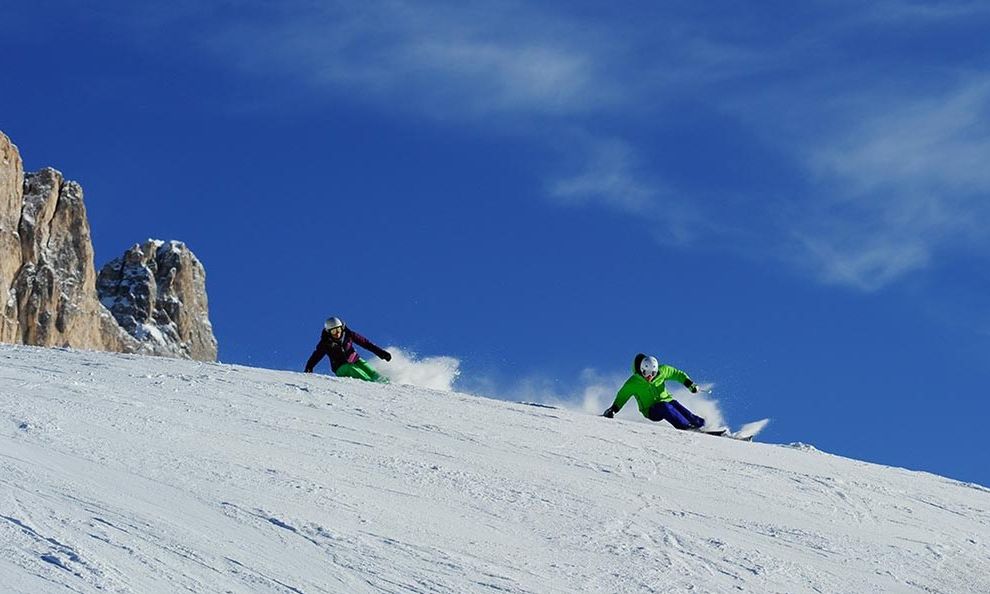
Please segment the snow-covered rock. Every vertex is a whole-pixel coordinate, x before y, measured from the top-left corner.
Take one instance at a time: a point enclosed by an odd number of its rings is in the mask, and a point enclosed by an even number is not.
[[[673,430],[664,424],[632,422],[400,385],[381,385],[316,375],[142,356],[3,346],[0,356],[0,591],[14,593],[75,592],[538,593],[909,592],[958,594],[990,592],[990,489],[925,473],[859,462],[807,448],[745,442]]]
[[[122,256],[106,264],[100,271],[97,284],[100,300],[123,328],[154,354],[173,356],[178,355],[198,360],[215,361],[217,356],[217,344],[208,315],[208,302],[205,283],[205,269],[193,253],[183,242],[174,241],[149,240],[143,245],[135,245]]]

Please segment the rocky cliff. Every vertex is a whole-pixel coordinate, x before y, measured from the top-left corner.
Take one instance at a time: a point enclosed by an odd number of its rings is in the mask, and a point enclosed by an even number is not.
[[[123,328],[155,353],[168,355],[177,353],[185,357],[200,360],[216,360],[217,346],[209,319],[204,268],[197,258],[182,242],[150,240],[143,245],[135,245],[122,256],[105,265],[100,271],[97,286],[101,301]]]
[[[204,269],[194,255],[180,242],[147,242],[147,254],[137,246],[105,267],[99,278],[104,294],[99,294],[90,230],[81,186],[51,168],[25,175],[19,152],[7,136],[0,132],[0,297],[0,342],[151,354],[215,361],[217,346],[208,317]],[[115,282],[114,270],[124,270],[119,262],[135,260],[135,248],[143,255],[127,269],[128,283]]]
[[[17,342],[19,338],[16,303],[16,296],[9,291],[21,265],[20,238],[18,229],[23,202],[23,165],[17,149],[4,134],[0,131],[0,342]]]

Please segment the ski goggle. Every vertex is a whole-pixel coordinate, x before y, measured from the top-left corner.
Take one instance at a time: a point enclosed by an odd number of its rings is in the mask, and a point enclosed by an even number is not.
[[[342,335],[344,329],[343,326],[339,326],[329,329],[329,334],[334,338],[340,338]]]

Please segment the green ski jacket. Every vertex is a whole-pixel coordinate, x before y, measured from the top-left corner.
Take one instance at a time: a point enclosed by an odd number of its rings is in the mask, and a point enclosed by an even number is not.
[[[651,381],[647,381],[638,371],[637,366],[639,357],[638,355],[633,367],[633,375],[626,381],[617,394],[612,406],[613,411],[618,412],[631,397],[635,397],[640,411],[643,415],[648,417],[648,411],[655,404],[659,402],[668,402],[674,399],[665,388],[665,381],[677,381],[689,387],[693,382],[686,373],[672,366],[663,364],[659,368],[658,375]]]

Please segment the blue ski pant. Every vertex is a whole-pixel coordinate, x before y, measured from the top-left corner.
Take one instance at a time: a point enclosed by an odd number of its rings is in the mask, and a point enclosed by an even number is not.
[[[706,423],[704,419],[694,414],[676,400],[671,400],[666,402],[659,402],[652,405],[648,411],[648,418],[653,421],[657,422],[665,420],[678,429],[689,429],[701,427]]]

